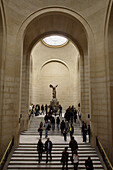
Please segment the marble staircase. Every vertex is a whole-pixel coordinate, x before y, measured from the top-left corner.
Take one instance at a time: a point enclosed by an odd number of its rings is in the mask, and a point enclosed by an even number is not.
[[[8,166],[7,169],[8,170],[12,169],[13,170],[22,169],[20,170],[27,169],[25,170],[29,169],[33,170],[34,169],[39,169],[39,170],[43,169],[44,170],[48,169],[53,170],[58,169],[62,169],[61,158],[61,154],[65,147],[68,147],[69,157],[68,168],[69,170],[74,169],[74,168],[70,160],[71,152],[70,148],[69,147],[70,136],[68,134],[67,141],[64,141],[64,139],[62,135],[61,137],[61,132],[59,131],[55,128],[55,129],[54,133],[51,129],[49,132],[49,137],[53,144],[52,155],[52,161],[48,161],[48,163],[46,163],[46,153],[43,153],[43,157],[41,162],[39,164],[38,159],[37,146],[37,142],[39,139],[39,135],[37,131],[39,124],[40,121],[43,121],[43,117],[39,116],[41,117],[34,117],[31,121],[28,131],[21,133],[20,138],[20,143],[18,147],[18,148],[15,149]],[[104,170],[104,169],[97,153],[94,147],[93,149],[90,144],[88,142],[84,143],[82,141],[82,137],[80,123],[78,120],[76,124],[74,124],[74,136],[78,143],[78,147],[79,161],[78,169],[86,170],[85,169],[85,160],[90,156],[93,162],[94,168],[95,169]],[[43,133],[42,141],[44,144],[46,140],[45,138],[44,131]]]

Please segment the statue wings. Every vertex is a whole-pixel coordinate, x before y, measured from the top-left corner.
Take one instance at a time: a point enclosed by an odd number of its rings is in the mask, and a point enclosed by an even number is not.
[[[50,84],[50,87],[53,88],[53,85]]]
[[[59,85],[57,85],[54,87],[52,87],[54,86],[50,84],[49,86],[52,88],[55,88]]]

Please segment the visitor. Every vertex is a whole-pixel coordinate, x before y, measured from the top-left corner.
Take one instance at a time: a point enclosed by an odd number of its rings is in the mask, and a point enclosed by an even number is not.
[[[50,157],[50,162],[52,159],[52,154],[51,156],[52,147],[52,143],[48,137],[46,142],[45,143],[46,158],[46,164],[48,161],[48,154]]]
[[[67,152],[68,148],[66,146],[64,150],[62,153],[61,161],[62,165],[62,170],[64,170],[64,166],[66,165],[66,170],[68,170],[68,159],[69,153]]]
[[[37,144],[37,148],[38,154],[39,162],[40,164],[40,160],[42,159],[43,148],[43,144],[41,140],[40,138]]]
[[[91,159],[90,156],[89,156],[87,160],[86,159],[85,164],[86,170],[93,170],[93,164]]]
[[[77,152],[78,148],[78,144],[76,140],[75,141],[74,137],[72,137],[70,143],[69,141],[69,146],[71,149],[72,153],[72,157],[73,157],[73,153],[76,152]]]

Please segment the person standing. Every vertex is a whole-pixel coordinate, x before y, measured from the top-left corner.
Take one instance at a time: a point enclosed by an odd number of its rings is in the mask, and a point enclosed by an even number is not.
[[[69,131],[69,124],[67,120],[65,122],[65,128],[68,133]]]
[[[63,106],[59,105],[59,116],[63,117],[62,116],[62,107]]]
[[[72,159],[73,157],[73,153],[76,152],[77,152],[78,148],[78,144],[76,140],[75,140],[73,136],[69,144],[70,149],[71,147],[72,155]]]
[[[65,127],[65,123],[64,120],[62,120],[60,125],[61,131],[62,135]]]
[[[77,152],[76,150],[73,154],[73,158],[74,170],[77,170],[79,161],[79,157],[77,153]]]
[[[45,108],[46,114],[47,116],[48,111],[48,107],[46,103]]]
[[[88,125],[87,132],[87,133],[89,137],[89,144],[90,142],[90,125]]]
[[[40,164],[40,161],[42,158],[43,147],[43,143],[42,142],[40,138],[37,144],[37,148],[38,154],[39,162]]]
[[[93,163],[90,157],[90,155],[87,160],[86,159],[85,164],[86,170],[93,170]]]
[[[46,164],[48,161],[48,155],[50,155],[50,160],[52,160],[52,154],[51,156],[52,147],[52,143],[49,139],[48,137],[46,142],[45,143],[46,158]]]
[[[65,128],[64,129],[63,133],[64,139],[64,141],[67,141],[67,132]]]
[[[55,118],[52,116],[51,120],[52,130],[53,132],[55,129]]]
[[[56,120],[57,128],[59,130],[60,118],[58,116]]]
[[[38,115],[40,114],[40,105],[38,103],[37,107]]]
[[[72,124],[71,124],[69,129],[70,135],[70,139],[71,139],[74,133],[74,128]]]
[[[41,108],[41,114],[45,115],[44,114],[44,105],[42,103]]]
[[[48,121],[46,120],[44,125],[45,129],[45,138],[47,138],[48,134]]]
[[[86,123],[84,123],[83,126],[83,131],[82,129],[83,133],[83,142],[86,142],[86,140],[87,128]]]
[[[43,126],[43,122],[41,120],[39,127],[38,131],[39,131],[40,138],[42,138]]]
[[[66,146],[64,150],[62,153],[61,164],[62,162],[62,170],[64,170],[64,166],[66,165],[66,170],[68,170],[68,159],[69,153],[67,152],[68,148]]]

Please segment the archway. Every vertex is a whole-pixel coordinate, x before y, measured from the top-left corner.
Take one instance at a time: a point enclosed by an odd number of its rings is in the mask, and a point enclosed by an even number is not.
[[[46,104],[46,102],[49,106],[51,99],[51,91],[49,87],[49,86],[52,82],[53,85],[58,84],[57,93],[57,98],[62,105],[64,113],[69,106],[73,105],[78,108],[78,103],[80,103],[80,95],[79,90],[80,92],[79,79],[80,76],[79,71],[79,65],[80,61],[79,52],[75,45],[70,41],[65,45],[61,47],[49,47],[44,44],[41,41],[36,44],[31,53],[32,67],[32,72],[30,77],[32,77],[30,82],[32,91],[32,96],[30,92],[30,99],[31,99],[30,103],[39,104]]]
[[[85,22],[81,17],[81,23],[79,20],[75,17],[70,14],[68,14],[65,12],[57,12],[59,11],[53,12],[49,12],[49,11],[36,17],[32,20],[29,23],[26,28],[24,34],[23,46],[23,50],[22,77],[22,92],[21,90],[22,98],[21,96],[22,102],[21,109],[21,113],[23,113],[23,121],[24,121],[22,129],[27,129],[27,123],[28,119],[27,117],[29,102],[29,74],[30,54],[33,47],[39,40],[46,36],[50,34],[58,34],[63,35],[71,40],[78,47],[80,54],[81,60],[80,64],[81,76],[81,104],[81,108],[82,116],[84,120],[88,121],[88,115],[91,110],[90,101],[90,68],[94,70],[94,67],[91,67],[89,57],[94,55],[93,50],[94,49],[90,50],[92,47],[93,42],[91,42],[92,34],[90,29],[86,22]],[[86,32],[85,27],[87,28],[88,33]],[[83,25],[82,22],[84,23],[84,27]],[[80,15],[79,18],[80,20]]]

